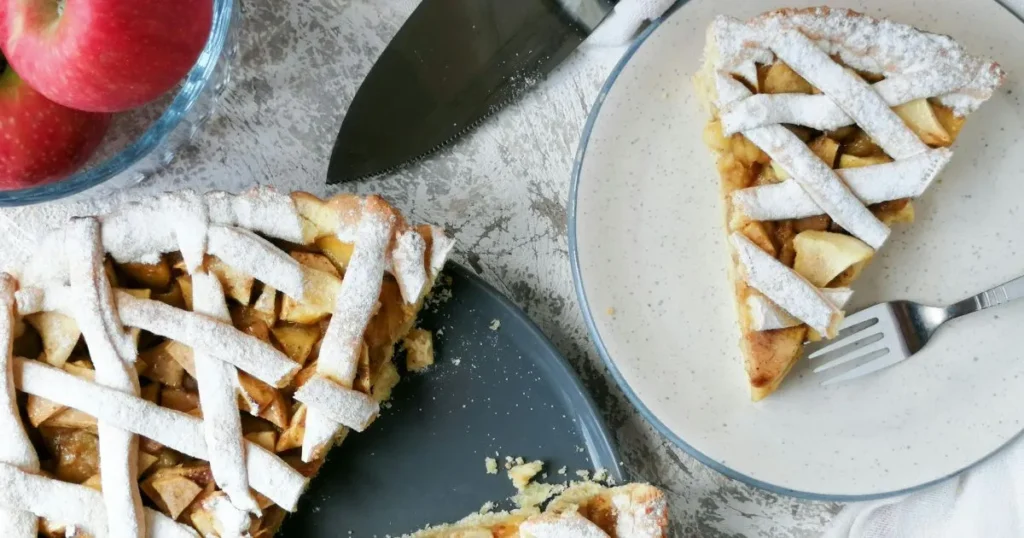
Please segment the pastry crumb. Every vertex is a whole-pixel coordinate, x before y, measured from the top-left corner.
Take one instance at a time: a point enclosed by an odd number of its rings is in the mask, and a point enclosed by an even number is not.
[[[535,508],[565,490],[568,486],[560,484],[538,483],[531,483],[516,495],[512,497],[513,502],[521,509],[528,509]]]
[[[495,505],[492,501],[488,501],[483,504],[479,510],[479,514],[487,514],[493,512]]]
[[[433,336],[430,332],[422,329],[412,329],[403,340],[403,345],[406,351],[406,367],[409,372],[419,372],[434,364]]]
[[[497,474],[498,468],[497,462],[494,458],[486,457],[485,460],[485,466],[487,474]]]
[[[460,359],[456,358],[458,359],[453,359],[452,362],[453,365],[458,366],[461,364],[461,359]]]
[[[567,471],[567,467],[565,466],[563,466],[557,471],[559,475],[565,475]]]
[[[609,307],[606,311],[607,315],[611,316],[615,314],[615,310],[613,307]]]
[[[495,331],[499,329],[501,325],[500,320],[496,319],[493,319],[490,324],[489,326],[490,330]]]
[[[586,470],[576,470],[575,474],[581,478],[586,481],[591,479],[590,478],[590,472]]]
[[[382,365],[381,370],[377,375],[377,379],[372,383],[372,397],[379,403],[383,403],[390,399],[392,390],[399,382],[400,376],[393,361],[387,361]]]
[[[523,492],[533,479],[543,468],[543,462],[538,460],[527,463],[520,463],[508,470],[508,475],[517,491]]]
[[[607,470],[608,469],[600,468],[594,472],[593,476],[593,480],[599,482],[605,482],[609,478],[609,474]]]

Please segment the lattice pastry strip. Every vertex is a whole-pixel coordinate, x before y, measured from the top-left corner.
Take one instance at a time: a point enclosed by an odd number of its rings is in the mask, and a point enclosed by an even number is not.
[[[798,326],[803,322],[793,317],[786,311],[762,295],[751,295],[747,298],[746,305],[750,312],[752,323],[752,328],[757,331],[763,331],[780,329]],[[843,309],[852,296],[853,292],[850,288],[819,288],[819,293],[837,309]]]
[[[99,223],[93,218],[73,219],[66,229],[66,236],[69,246],[67,258],[72,296],[76,298],[73,307],[76,319],[90,352],[95,369],[96,382],[133,397],[139,397],[139,382],[133,366],[136,356],[134,344],[117,319],[111,286],[105,276],[102,266],[103,253],[99,233]],[[141,498],[136,481],[137,471],[138,439],[131,433],[121,428],[118,423],[100,419],[98,424],[100,469],[102,487],[108,519],[108,531],[115,536],[143,536],[145,527]]]
[[[333,315],[327,329],[322,346],[323,357],[318,363],[317,375],[339,385],[341,389],[350,391],[356,374],[357,364],[364,333],[380,294],[382,277],[386,260],[386,251],[395,223],[388,207],[377,199],[370,198],[362,208],[356,235],[351,264],[342,283],[336,301]],[[315,407],[310,407],[306,417],[306,429],[302,452],[303,461],[309,462],[318,457],[341,432],[342,425]]]
[[[801,125],[824,131],[830,131],[856,124],[856,120],[825,94],[758,94],[742,100],[730,103],[720,110],[723,132],[727,136],[747,129],[776,124],[790,124]],[[894,107],[916,100],[951,92],[958,88],[956,81],[944,82],[930,87],[917,85],[914,77],[901,76],[880,81],[870,86],[884,101],[887,106]]]
[[[832,336],[842,318],[841,311],[811,283],[794,271],[773,258],[739,232],[734,232],[730,238],[733,247],[744,270],[744,278],[750,286],[761,292],[774,303],[821,334]]]
[[[771,125],[743,131],[744,136],[764,151],[797,182],[811,200],[836,222],[874,248],[879,248],[888,237],[889,231],[849,189],[832,169],[812,152],[796,135],[781,125]],[[717,78],[720,94],[727,94],[734,100],[745,99],[753,94],[739,82],[721,73]]]
[[[245,463],[245,445],[242,426],[238,411],[236,389],[239,384],[237,372],[233,366],[203,352],[194,353],[195,367],[204,426],[205,437],[210,456],[211,469],[216,482],[229,497],[232,504],[240,510],[258,515],[260,511],[256,501],[249,491],[249,478]],[[202,272],[192,272],[194,308],[196,312],[230,323],[230,316],[221,284],[217,278]]]
[[[202,420],[99,385],[36,361],[18,358],[15,362],[15,382],[19,390],[84,412],[101,420],[108,420],[133,433],[144,436],[192,457],[206,461],[210,460],[202,425]],[[247,442],[246,459],[252,487],[285,509],[293,510],[306,482],[304,477],[274,455],[251,442]]]
[[[39,472],[39,462],[34,448],[28,438],[20,421],[20,413],[17,406],[13,369],[13,359],[12,350],[14,330],[14,293],[16,285],[13,278],[4,274],[0,276],[0,377],[0,436],[4,441],[0,443],[0,468],[16,468],[21,472]],[[10,503],[1,503],[0,508],[0,536],[15,538],[33,538],[37,535],[38,523],[35,513]],[[8,480],[0,479],[0,491],[13,491],[14,489]]]
[[[59,481],[28,472],[11,465],[0,463],[0,505],[36,515],[52,522],[74,522],[67,525],[69,529],[76,529],[95,537],[112,536],[107,527],[107,514],[102,494],[88,487]],[[173,520],[159,512],[146,508],[144,512],[146,535],[151,538],[199,538],[198,534],[192,529]],[[36,538],[39,524],[35,524],[28,535],[5,534],[4,537],[17,538],[24,536]]]
[[[888,154],[896,159],[910,158],[929,149],[899,117],[868,83],[856,74],[835,62],[810,39],[798,30],[787,29],[780,32],[773,32],[767,35],[767,44],[776,55],[805,79],[820,90],[856,122]]]
[[[295,301],[333,305],[333,316],[320,346],[317,374],[299,383],[295,398],[305,405],[307,425],[303,454],[319,456],[350,427],[361,431],[378,414],[378,401],[352,388],[362,339],[379,300],[384,272],[393,274],[404,303],[417,307],[440,270],[453,243],[436,228],[412,229],[380,198],[341,197],[325,203],[300,193],[289,199],[264,189],[241,195],[178,193],[134,204],[114,214],[78,220],[42,241],[42,251],[19,270],[23,287],[6,295],[21,317],[38,312],[59,312],[74,318],[80,326],[96,368],[95,383],[34,360],[16,359],[7,365],[16,388],[31,395],[97,418],[104,466],[100,477],[108,509],[98,508],[98,494],[87,488],[34,476],[5,463],[37,469],[37,463],[13,456],[0,461],[1,483],[28,494],[0,497],[0,507],[17,514],[28,509],[27,521],[39,516],[103,536],[195,536],[189,529],[141,508],[135,483],[133,436],[140,435],[189,456],[210,462],[214,481],[224,491],[208,496],[200,504],[214,515],[211,532],[243,535],[250,519],[246,512],[259,514],[259,506],[248,490],[249,486],[286,510],[293,510],[308,480],[273,453],[243,438],[234,391],[241,386],[236,368],[276,388],[290,385],[300,366],[273,346],[230,326],[220,281],[204,271],[207,253],[260,280],[273,299],[277,289]],[[137,376],[130,366],[137,354],[129,326],[187,345],[193,351],[191,372],[196,377],[203,420],[139,398]],[[157,263],[161,254],[179,251],[190,274],[192,312],[111,288],[102,264],[104,247],[119,262]],[[355,242],[342,279],[298,263],[271,243],[236,224],[272,237],[306,245],[324,240]],[[0,328],[9,340],[14,328],[0,316]],[[69,503],[72,509],[59,515],[55,502]],[[0,410],[0,417],[17,414],[17,409]],[[109,521],[97,521],[97,513],[110,515]]]
[[[952,157],[952,152],[945,148],[937,148],[913,157],[889,163],[834,171],[864,204],[874,204],[894,200],[919,197],[928,188]],[[732,204],[747,218],[759,221],[767,221],[805,218],[825,213],[795,180],[789,179],[778,183],[757,186],[738,190],[732,193]]]
[[[539,516],[520,525],[520,533],[535,538],[563,538],[568,536],[574,538],[608,538],[608,534],[595,524],[581,515],[576,511],[569,511],[556,515]]]

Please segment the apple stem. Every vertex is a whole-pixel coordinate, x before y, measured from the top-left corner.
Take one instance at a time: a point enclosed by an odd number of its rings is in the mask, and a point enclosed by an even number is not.
[[[57,0],[56,5],[56,13],[58,17],[62,16],[65,6],[65,4],[66,0]]]

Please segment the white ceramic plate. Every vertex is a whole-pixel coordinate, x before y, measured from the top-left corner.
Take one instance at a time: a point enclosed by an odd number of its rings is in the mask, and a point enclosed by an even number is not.
[[[802,360],[775,395],[757,404],[750,402],[738,348],[733,301],[726,278],[726,253],[714,161],[700,139],[706,116],[697,103],[689,77],[699,68],[705,28],[716,13],[745,18],[777,7],[806,5],[803,1],[693,0],[644,34],[611,76],[597,102],[581,141],[570,199],[570,248],[577,288],[592,336],[604,358],[637,407],[669,438],[707,464],[734,478],[791,495],[840,500],[892,495],[948,477],[980,461],[1014,438],[1024,427],[1024,349],[1019,336],[1024,323],[1024,301],[976,314],[944,329],[912,360],[855,382],[824,388]],[[852,311],[883,300],[908,299],[940,304],[957,300],[1024,273],[1024,105],[1021,100],[1024,65],[1024,24],[995,2],[867,0],[835,3],[956,37],[972,51],[998,59],[1010,74],[1006,86],[971,118],[956,145],[954,160],[916,206],[918,218],[914,226],[898,228],[880,255],[856,284]]]

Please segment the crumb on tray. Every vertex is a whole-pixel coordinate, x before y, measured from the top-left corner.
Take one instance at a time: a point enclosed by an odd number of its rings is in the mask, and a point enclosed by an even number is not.
[[[416,328],[411,330],[403,340],[403,344],[406,351],[406,367],[409,372],[418,372],[423,370],[434,364],[433,338],[431,332],[423,329]]]

